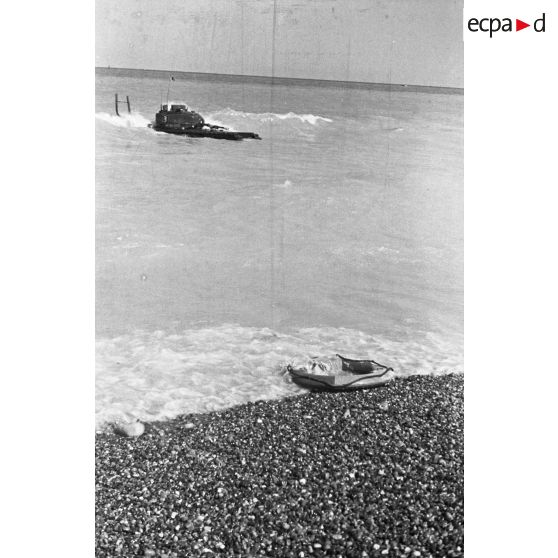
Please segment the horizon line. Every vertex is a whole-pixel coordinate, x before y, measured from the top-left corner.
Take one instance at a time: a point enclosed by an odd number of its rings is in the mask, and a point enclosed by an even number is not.
[[[440,93],[453,94],[464,94],[464,87],[454,87],[427,85],[403,84],[396,84],[372,82],[349,81],[309,78],[298,78],[274,76],[265,76],[215,73],[207,72],[192,72],[176,70],[159,70],[143,68],[128,68],[105,66],[95,66],[95,72],[108,73],[130,72],[135,73],[146,72],[163,76],[177,76],[214,81],[224,80],[251,83],[259,83],[277,85],[285,85],[300,84],[317,86],[344,87],[348,86],[352,88],[384,90],[395,89],[414,92],[435,90]]]

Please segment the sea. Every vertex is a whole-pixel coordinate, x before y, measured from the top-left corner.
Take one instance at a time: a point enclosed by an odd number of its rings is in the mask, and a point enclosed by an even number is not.
[[[354,358],[370,358],[394,368],[396,376],[463,372],[463,92],[438,89],[360,86],[348,83],[228,78],[158,72],[105,70],[96,74],[96,424],[100,430],[112,422],[168,420],[181,414],[207,412],[261,399],[275,399],[302,393],[285,372],[287,365],[303,366],[313,359],[332,359],[337,353]],[[175,136],[153,131],[148,125],[166,100],[185,103],[211,123],[260,134],[261,140],[230,141]],[[120,103],[120,117],[115,115],[114,94],[130,98],[132,114]]]

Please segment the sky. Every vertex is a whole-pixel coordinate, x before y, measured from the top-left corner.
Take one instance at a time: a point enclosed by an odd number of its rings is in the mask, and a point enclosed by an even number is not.
[[[96,0],[96,66],[247,75],[452,87],[463,87],[462,0],[103,0]]]

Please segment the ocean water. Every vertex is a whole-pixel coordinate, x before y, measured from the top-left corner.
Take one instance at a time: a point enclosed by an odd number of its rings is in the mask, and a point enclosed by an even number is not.
[[[339,353],[358,358],[368,357],[393,367],[397,375],[434,374],[463,370],[463,95],[434,92],[372,90],[298,83],[276,85],[179,78],[175,82],[147,73],[132,75],[96,75],[96,407],[98,427],[115,420],[170,418],[182,413],[213,410],[251,400],[283,397],[301,391],[284,376],[284,365]],[[264,139],[235,142],[173,136],[152,131],[148,125],[168,93],[173,101],[183,101],[210,121],[243,131],[255,131]],[[131,96],[132,115],[114,116],[114,95]]]

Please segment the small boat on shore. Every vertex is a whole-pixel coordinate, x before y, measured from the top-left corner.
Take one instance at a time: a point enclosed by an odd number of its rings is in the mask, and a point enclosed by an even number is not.
[[[392,379],[385,374],[375,375],[351,375],[347,374],[339,375],[325,375],[313,374],[301,369],[291,369],[289,371],[293,382],[302,387],[311,389],[335,391],[339,391],[377,387],[387,383]]]
[[[352,360],[337,354],[341,362],[341,371],[337,373],[329,366],[314,360],[310,366],[298,368],[288,365],[287,369],[293,382],[302,387],[319,390],[339,391],[370,388],[385,385],[394,377],[388,373],[393,372],[392,368],[381,364],[373,360]]]
[[[232,131],[224,127],[213,124],[207,123],[201,115],[191,110],[184,104],[171,104],[169,103],[160,105],[160,110],[156,113],[155,122],[151,126],[153,130],[171,134],[180,135],[185,135],[191,137],[207,137],[217,139],[235,140],[250,139],[262,139],[257,133]]]

